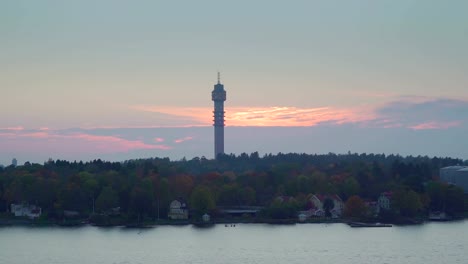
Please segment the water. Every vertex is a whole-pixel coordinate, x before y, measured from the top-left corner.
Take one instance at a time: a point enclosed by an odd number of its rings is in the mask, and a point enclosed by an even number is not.
[[[337,264],[346,263],[372,264],[377,263],[383,264],[408,263],[417,264],[468,263],[468,220],[448,223],[429,223],[417,226],[382,228],[351,228],[344,224],[301,224],[284,226],[260,224],[237,224],[235,228],[218,225],[208,228],[198,228],[191,226],[161,226],[149,229],[102,228],[92,227],[69,228],[49,227],[0,227],[0,263],[10,264],[59,263],[69,264],[88,263],[219,263],[329,263]]]

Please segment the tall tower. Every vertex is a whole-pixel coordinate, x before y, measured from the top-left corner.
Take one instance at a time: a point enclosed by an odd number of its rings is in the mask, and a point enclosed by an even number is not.
[[[216,159],[219,154],[224,154],[224,125],[225,127],[224,118],[225,113],[224,108],[224,102],[226,99],[226,91],[224,90],[224,86],[220,82],[220,74],[218,71],[218,82],[214,85],[214,89],[212,92],[212,99],[214,102],[214,109],[213,114],[214,120],[214,154]]]

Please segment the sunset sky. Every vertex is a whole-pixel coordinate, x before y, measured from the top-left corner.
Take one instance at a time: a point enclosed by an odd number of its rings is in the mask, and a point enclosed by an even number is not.
[[[227,92],[226,111],[226,152],[238,154],[245,152],[275,153],[279,152],[334,153],[358,152],[412,155],[447,156],[468,159],[468,1],[397,0],[323,1],[123,1],[118,0],[76,1],[39,1],[0,1],[0,164],[9,165],[14,156],[22,165],[25,161],[42,162],[48,159],[87,160],[93,159],[118,160],[159,156],[174,159],[199,156],[213,157],[213,140],[211,92],[219,70]]]

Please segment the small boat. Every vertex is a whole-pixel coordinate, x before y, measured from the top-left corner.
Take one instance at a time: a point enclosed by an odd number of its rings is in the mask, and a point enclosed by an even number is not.
[[[391,224],[377,223],[370,223],[354,222],[350,222],[347,224],[351,227],[392,227],[392,225]]]

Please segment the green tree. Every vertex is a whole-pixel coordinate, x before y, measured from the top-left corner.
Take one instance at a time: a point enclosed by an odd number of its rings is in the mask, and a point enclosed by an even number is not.
[[[270,217],[274,219],[288,219],[295,218],[298,210],[299,209],[299,205],[295,199],[290,199],[287,201],[282,201],[278,199],[274,199],[270,205],[264,212],[268,218],[269,217]]]
[[[235,184],[226,184],[222,186],[218,196],[217,204],[225,206],[230,206],[241,205],[240,203],[239,190],[238,186]]]
[[[161,216],[160,212],[167,212],[169,208],[170,201],[175,197],[171,197],[170,191],[169,182],[167,178],[162,178],[159,183],[157,192],[156,196],[158,209],[158,216]]]
[[[463,212],[464,210],[464,203],[465,195],[463,190],[459,187],[452,185],[448,185],[446,189],[446,211],[448,214],[455,215]]]
[[[144,179],[138,184],[133,188],[130,197],[131,203],[130,203],[132,211],[137,214],[139,223],[143,217],[150,214],[154,211],[153,204],[154,206],[153,185],[149,179]]]
[[[82,212],[86,211],[88,209],[87,205],[89,204],[89,200],[87,196],[79,186],[75,183],[69,183],[60,191],[58,199],[57,208],[55,209],[64,210],[72,210]]]
[[[401,215],[404,216],[409,217],[413,217],[415,216],[421,211],[422,207],[422,203],[421,203],[419,195],[415,191],[407,189],[402,189],[395,191],[392,198],[394,203],[395,207],[399,209]]]
[[[94,213],[95,202],[97,194],[98,194],[99,188],[98,181],[97,183],[96,179],[92,178],[93,179],[87,179],[83,184],[83,188],[82,186],[83,191],[91,202],[92,209]]]
[[[325,212],[325,215],[328,217],[332,216],[331,215],[331,211],[334,207],[334,202],[333,200],[329,198],[325,198],[324,202],[323,203],[323,208]]]
[[[239,198],[243,206],[244,205],[252,205],[256,204],[256,194],[255,190],[251,187],[247,186],[248,187],[241,188],[239,192]]]
[[[343,194],[345,198],[350,197],[359,193],[360,189],[359,182],[353,177],[349,177],[345,179],[341,187],[342,191],[342,195]]]
[[[215,201],[210,190],[207,187],[203,186],[197,186],[193,191],[190,197],[190,207],[195,210],[195,213],[199,216],[203,215],[203,214],[215,209],[216,206]]]
[[[97,210],[102,212],[118,206],[118,195],[116,191],[110,186],[105,186],[107,187],[104,187],[96,200],[96,206]]]
[[[439,182],[431,181],[426,186],[426,191],[429,196],[430,200],[430,210],[435,211],[445,211],[446,199],[446,185]]]

